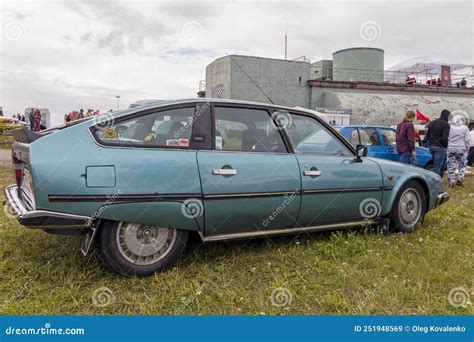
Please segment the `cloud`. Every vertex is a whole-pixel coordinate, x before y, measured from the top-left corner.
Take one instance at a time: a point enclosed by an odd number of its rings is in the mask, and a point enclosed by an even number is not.
[[[88,1],[70,0],[65,2],[37,1],[20,1],[2,3],[0,50],[0,104],[8,114],[23,110],[26,105],[35,104],[50,108],[53,116],[61,120],[63,114],[75,109],[92,107],[103,109],[114,107],[115,95],[119,94],[123,105],[145,98],[186,98],[196,96],[199,81],[205,77],[205,67],[216,58],[231,53],[279,58],[284,58],[284,34],[287,29],[289,59],[304,56],[312,61],[331,58],[333,51],[352,46],[373,46],[385,49],[385,67],[409,58],[421,55],[434,56],[440,60],[472,63],[472,2],[389,1],[375,2],[349,1],[281,1],[277,2],[229,1],[220,2],[200,1]],[[360,34],[360,26],[367,21],[375,21],[381,28],[381,35],[373,41],[365,41]],[[20,28],[21,38],[14,40],[5,39],[5,26],[12,22]]]

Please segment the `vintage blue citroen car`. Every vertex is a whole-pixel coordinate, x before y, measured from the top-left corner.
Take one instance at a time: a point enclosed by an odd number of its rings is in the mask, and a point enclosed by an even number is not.
[[[12,154],[16,183],[5,189],[6,205],[15,212],[21,225],[58,234],[85,233],[83,252],[87,252],[95,240],[106,265],[112,270],[123,275],[145,276],[173,267],[182,253],[190,233],[195,232],[205,241],[226,240],[384,224],[397,231],[411,232],[421,223],[426,213],[448,199],[441,178],[433,172],[385,160],[365,157],[366,147],[353,145],[321,119],[308,112],[266,104],[214,99],[194,99],[149,103],[125,110],[75,122],[37,134],[25,129],[15,130]],[[312,149],[299,149],[303,140],[305,145],[312,144]]]

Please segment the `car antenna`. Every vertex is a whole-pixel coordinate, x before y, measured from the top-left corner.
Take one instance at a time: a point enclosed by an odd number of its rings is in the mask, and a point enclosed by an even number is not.
[[[251,82],[257,87],[272,104],[276,104],[275,103],[263,90],[248,74],[234,59],[233,56],[226,53],[226,55],[230,57],[231,61],[237,65],[244,74],[244,75],[248,77]]]

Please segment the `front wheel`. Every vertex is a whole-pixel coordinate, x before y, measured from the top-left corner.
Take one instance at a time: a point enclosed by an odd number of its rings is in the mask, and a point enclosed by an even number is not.
[[[98,242],[102,258],[108,268],[117,273],[127,276],[135,276],[142,277],[149,276],[156,272],[162,272],[174,266],[179,258],[182,254],[187,242],[188,232],[184,230],[162,227],[123,222],[105,221],[98,231]]]
[[[422,222],[426,213],[426,205],[425,194],[420,184],[414,181],[410,181],[402,186],[397,195],[392,208],[392,226],[395,231],[404,232],[413,232]]]

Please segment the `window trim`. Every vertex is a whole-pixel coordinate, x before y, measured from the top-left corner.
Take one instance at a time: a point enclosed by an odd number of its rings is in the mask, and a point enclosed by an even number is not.
[[[98,137],[96,132],[101,129],[95,125],[93,125],[88,128],[89,132],[96,144],[102,147],[113,148],[143,149],[150,149],[173,150],[195,151],[197,149],[190,148],[193,134],[193,127],[191,127],[191,137],[189,147],[179,146],[169,146],[149,145],[137,144],[128,142],[114,143],[110,143],[103,140]],[[176,109],[193,108],[193,123],[194,125],[197,101],[183,104],[176,104],[148,109],[128,114],[114,119],[114,125],[119,123],[155,113]]]
[[[279,134],[283,143],[285,151],[276,152],[276,151],[267,152],[263,151],[252,151],[230,150],[217,150],[215,147],[215,133],[216,129],[215,120],[215,107],[222,107],[229,108],[244,109],[248,110],[250,109],[263,111],[267,113],[269,120],[276,124],[272,117],[271,112],[272,107],[264,106],[260,106],[252,104],[246,105],[247,104],[224,103],[211,103],[211,120],[212,138],[212,142],[211,151],[219,152],[242,153],[249,153],[266,154],[285,155],[293,153],[293,151],[289,149],[288,145],[282,130],[274,128]]]
[[[355,149],[350,142],[348,142],[345,138],[341,139],[342,134],[337,133],[334,128],[323,120],[315,115],[308,113],[298,111],[290,110],[284,110],[291,115],[304,116],[309,118],[315,120],[325,128],[326,128],[330,135],[331,135],[345,146],[346,146],[349,150],[355,157],[356,153]],[[279,131],[284,133],[285,138],[286,138],[289,145],[293,154],[315,155],[320,156],[332,156],[327,154],[315,152],[307,153],[309,152],[300,153],[296,153],[294,148],[288,135],[285,128]],[[279,111],[276,107],[274,111]]]

